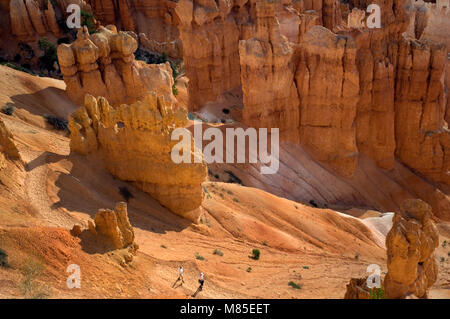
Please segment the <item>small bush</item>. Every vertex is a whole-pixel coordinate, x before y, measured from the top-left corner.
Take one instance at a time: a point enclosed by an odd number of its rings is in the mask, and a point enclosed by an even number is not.
[[[206,259],[202,256],[198,254],[200,253],[196,253],[195,256],[197,260],[202,260],[202,261]]]
[[[309,269],[309,266],[303,266],[303,269]]]
[[[49,71],[54,70],[54,63],[57,62],[57,49],[56,45],[49,41],[47,38],[43,37],[44,38],[39,39],[38,44],[40,50],[44,51],[44,55],[39,58],[45,68]]]
[[[233,198],[234,203],[235,202],[239,202],[239,199],[235,198]]]
[[[8,257],[7,253],[2,249],[0,249],[0,267],[7,268],[9,268]]]
[[[88,28],[89,34],[92,34],[97,33],[97,27],[95,23],[96,18],[95,17],[93,14],[87,11],[83,10],[82,9],[80,13],[81,15],[82,21],[81,25],[84,26],[86,26]]]
[[[258,249],[254,249],[252,250],[252,254],[251,258],[255,260],[259,260],[260,256],[260,250]]]
[[[314,200],[310,200],[309,203],[310,205],[316,208],[318,207],[318,205]]]
[[[295,289],[300,289],[303,287],[299,284],[294,283],[296,282],[291,281],[287,284],[290,286]]]
[[[445,257],[440,257],[440,262],[445,262]]]
[[[252,269],[251,267],[248,267],[246,271],[249,273],[253,270]]]
[[[14,106],[10,105],[5,105],[1,110],[1,112],[5,114],[5,115],[9,115],[9,116],[13,115],[14,111]]]
[[[176,85],[176,84],[177,83],[173,84],[172,88],[172,92],[174,96],[177,96],[179,92],[178,93],[178,89]]]
[[[6,62],[1,62],[0,65],[3,65],[16,70],[27,73],[33,75],[35,75],[32,71],[22,66],[19,66],[12,63]]]
[[[135,198],[134,197],[130,191],[129,191],[127,187],[123,186],[124,187],[119,187],[119,192],[125,200],[128,203],[131,198]]]
[[[268,243],[265,239],[262,243],[264,246],[268,246]]]
[[[168,248],[164,245],[162,245],[159,247],[166,249]]]
[[[22,283],[22,291],[25,297],[25,298],[40,299],[46,298],[50,296],[49,291],[49,287],[38,283],[37,284],[36,279],[43,273],[44,267],[42,263],[37,259],[30,258],[25,261],[21,270],[22,274],[24,277]]]
[[[51,115],[44,115],[44,117],[48,123],[58,130],[64,130],[68,131],[68,121],[64,119]]]
[[[385,292],[383,288],[373,288],[370,290],[370,294],[369,298],[372,299],[385,299]]]
[[[229,178],[227,182],[230,183],[240,184],[240,185],[244,186],[241,179],[235,175],[232,171],[226,170],[228,171],[224,171],[229,175]],[[223,123],[226,121],[221,122]]]
[[[215,249],[213,253],[215,255],[223,256],[224,254],[221,250],[217,249]]]

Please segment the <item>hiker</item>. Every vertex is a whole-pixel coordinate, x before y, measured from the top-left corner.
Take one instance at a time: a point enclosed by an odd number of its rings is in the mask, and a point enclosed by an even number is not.
[[[177,281],[179,280],[183,281],[181,282],[184,283],[184,277],[183,279],[184,270],[182,266],[179,266],[178,271],[179,275]]]
[[[203,287],[204,283],[204,274],[205,273],[201,272],[199,278],[199,284],[200,282],[199,290],[201,291]]]

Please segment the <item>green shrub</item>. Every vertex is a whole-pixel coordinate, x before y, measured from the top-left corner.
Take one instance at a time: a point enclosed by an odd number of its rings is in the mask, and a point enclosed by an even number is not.
[[[250,273],[252,270],[251,266],[250,268],[249,266],[246,271]]]
[[[47,38],[43,37],[43,38],[39,39],[38,44],[39,50],[40,48],[43,52],[44,50],[44,55],[39,58],[44,67],[48,70],[54,70],[54,63],[57,62],[57,49],[56,45],[50,42]]]
[[[309,269],[309,266],[303,266],[303,269]]]
[[[0,267],[7,268],[9,268],[8,257],[7,252],[2,249],[0,249]]]
[[[239,199],[235,198],[233,198],[234,203],[235,202],[239,202]]]
[[[174,96],[177,96],[179,92],[178,93],[178,88],[176,87],[176,83],[174,83],[172,87],[172,92]]]
[[[44,117],[48,123],[52,125],[55,129],[60,130],[68,130],[68,121],[64,119],[51,115],[44,115]]]
[[[37,283],[36,280],[39,276],[41,276],[44,269],[42,262],[38,259],[34,258],[30,258],[24,261],[21,272],[24,277],[22,281],[22,291],[25,297],[26,298],[39,299],[43,299],[49,297],[50,295],[48,286]]]
[[[195,256],[197,260],[202,260],[202,261],[206,259],[200,255],[198,254],[200,253],[196,253]]]
[[[217,249],[215,249],[213,253],[213,254],[221,256],[225,255],[224,254],[221,250]]]
[[[385,299],[385,292],[383,288],[373,288],[370,290],[370,294],[369,298],[372,299]]]
[[[0,62],[0,65],[3,65],[16,70],[19,71],[27,73],[33,75],[35,75],[32,71],[24,67],[8,62]]]
[[[290,286],[295,289],[300,289],[303,287],[299,284],[294,283],[296,282],[291,281],[287,284]]]
[[[259,260],[260,256],[260,250],[258,249],[254,249],[252,250],[252,254],[251,258],[255,260]]]
[[[119,193],[124,199],[127,203],[128,203],[130,199],[134,198],[133,194],[132,194],[126,186],[120,186],[119,189]]]
[[[93,14],[87,11],[83,10],[80,11],[82,21],[81,24],[82,26],[86,26],[88,28],[89,34],[93,34],[98,32],[97,29],[97,27],[95,23],[96,18],[95,17]]]
[[[5,105],[1,110],[1,112],[5,114],[10,116],[13,115],[14,111],[14,106],[10,105]]]

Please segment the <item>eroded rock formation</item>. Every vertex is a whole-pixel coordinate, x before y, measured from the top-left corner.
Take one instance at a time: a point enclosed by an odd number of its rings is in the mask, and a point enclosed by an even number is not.
[[[297,87],[300,98],[300,142],[308,147],[319,160],[329,163],[339,172],[343,175],[348,176],[352,175],[357,165],[357,153],[355,128],[354,124],[358,99],[359,85],[359,76],[356,65],[356,44],[351,37],[341,36],[335,34],[321,26],[315,26],[306,34],[302,43],[302,48],[296,74]]]
[[[387,256],[388,257],[387,264],[388,271],[384,281],[384,285],[387,298],[403,298],[411,294],[421,298],[426,297],[429,288],[433,285],[437,278],[438,270],[434,255],[434,251],[439,244],[439,240],[438,231],[431,218],[431,209],[429,205],[420,200],[408,200],[403,203],[401,211],[395,214],[393,220],[393,225],[386,238]]]
[[[275,55],[269,50],[240,50],[240,56],[244,111],[243,121],[250,126],[260,127],[270,124],[286,132],[281,136],[292,140],[299,129],[299,142],[303,144],[320,160],[329,164],[340,174],[348,176],[352,175],[358,163],[358,153],[362,153],[373,159],[381,168],[392,169],[397,158],[415,171],[435,182],[449,183],[449,133],[445,119],[448,114],[445,97],[444,74],[448,64],[446,57],[447,51],[444,45],[430,42],[423,37],[419,40],[405,36],[413,12],[406,0],[377,2],[382,10],[382,29],[354,28],[344,25],[327,27],[310,25],[305,32],[300,22],[299,42],[296,46],[282,37],[280,29],[270,28],[270,22],[265,22],[268,47],[277,48],[278,43],[283,43],[283,49],[295,46],[293,50],[278,50]],[[355,13],[349,15],[349,19],[362,20],[366,18],[365,9],[367,4],[351,1]],[[296,102],[297,96],[290,93],[292,86],[297,87],[299,103]],[[285,66],[280,73],[277,62],[282,60]],[[291,72],[295,72],[294,84],[289,82]],[[282,94],[277,90],[278,83],[285,88]],[[298,8],[299,12],[309,7],[304,4]],[[273,10],[273,20],[277,21],[277,11]],[[326,25],[321,18],[316,21]],[[252,62],[255,66],[247,72]],[[256,13],[255,25],[259,21]],[[282,100],[280,96],[289,98]]]
[[[130,105],[123,104],[116,108],[112,107],[105,98],[101,97],[97,99],[90,95],[86,95],[85,106],[80,108],[69,117],[70,141],[71,150],[83,154],[93,153],[101,157],[108,171],[122,180],[133,182],[144,191],[148,193],[170,210],[187,218],[196,219],[195,214],[191,212],[199,207],[203,198],[203,192],[201,184],[206,178],[207,172],[203,157],[200,151],[194,148],[191,155],[200,159],[200,163],[185,163],[175,164],[171,157],[171,152],[177,141],[171,141],[171,135],[174,129],[184,127],[187,122],[187,114],[183,108],[175,108],[161,96],[153,94],[146,95],[143,100]]]
[[[434,181],[450,184],[450,132],[444,119],[445,112],[443,78],[447,54],[444,44],[432,44],[411,40],[401,42],[399,60],[396,99],[396,137],[397,147],[396,154],[405,164]]]
[[[10,159],[14,160],[16,159],[20,159],[20,155],[11,133],[5,125],[5,124],[0,118],[0,157],[1,155],[0,162],[0,170],[3,162],[4,165],[6,160],[6,159]]]
[[[367,277],[364,278],[351,278],[351,279],[348,285],[347,283],[344,299],[370,299],[370,290],[367,286]]]
[[[140,20],[135,1],[119,3],[118,7],[103,2],[95,4],[91,1],[93,8],[105,7],[103,20],[118,20],[132,30],[140,31],[146,46],[176,52],[175,27],[183,44],[183,57],[189,82],[189,109],[198,110],[211,103],[221,103],[223,95],[242,94],[243,122],[250,127],[279,127],[282,139],[304,144],[321,161],[327,163],[342,175],[351,176],[357,166],[359,152],[373,159],[381,168],[392,169],[397,158],[418,173],[435,182],[449,183],[449,134],[445,120],[449,115],[449,104],[443,83],[448,82],[448,64],[445,60],[446,47],[426,41],[447,41],[446,35],[440,36],[440,29],[445,28],[448,12],[447,0],[432,4],[402,0],[374,1],[350,1],[346,4],[336,0],[274,2],[262,0],[219,1],[181,0],[176,3],[160,2],[159,10],[144,9],[144,15],[166,36],[153,36],[138,25]],[[372,3],[381,6],[381,29],[369,29],[363,22],[368,17],[367,6]]]
[[[128,31],[133,31],[139,34],[144,34],[147,40],[143,42],[146,47],[160,53],[166,52],[171,57],[178,58],[182,58],[182,47],[179,39],[178,20],[174,12],[177,2],[168,0],[148,0],[144,1],[132,0],[120,0],[116,1],[110,0],[86,0],[91,5],[94,15],[98,19],[104,24],[114,24],[120,29]]]
[[[36,38],[45,36],[49,34],[58,37],[62,35],[63,31],[61,24],[59,22],[65,23],[65,19],[72,12],[67,12],[67,9],[70,4],[76,4],[80,6],[80,9],[90,13],[91,7],[83,0],[57,0],[53,1],[47,0],[11,0],[9,4],[9,14],[12,34],[16,36],[20,42],[29,42],[35,40]]]
[[[107,209],[100,209],[94,219],[94,224],[90,224],[90,230],[96,234],[102,235],[108,238],[113,244],[116,249],[120,249],[132,246],[137,250],[137,246],[134,241],[135,237],[134,232],[129,220],[127,210],[127,204],[123,202],[118,202],[113,210]]]
[[[50,0],[46,1],[22,0],[11,0],[10,5],[10,16],[12,32],[15,35],[22,41],[29,41],[35,39],[36,35],[43,36],[48,33],[52,33],[56,36],[60,35],[60,30],[56,20],[55,10]]]
[[[156,65],[149,65],[141,61],[135,61],[134,54],[138,46],[134,33],[119,31],[113,26],[107,27],[101,27],[98,33],[90,35],[86,27],[79,29],[77,40],[71,44],[61,44],[58,48],[58,59],[65,82],[67,86],[66,90],[70,98],[79,104],[83,103],[85,94],[91,94],[95,96],[104,96],[114,105],[122,103],[132,103],[142,98],[150,92],[156,92],[157,95],[162,95],[169,102],[175,101],[172,91],[173,81],[171,68],[169,63]]]
[[[268,128],[279,127],[282,138],[298,143],[299,107],[299,101],[296,87],[294,82],[293,61],[294,46],[281,33],[279,23],[275,16],[275,8],[274,3],[256,2],[256,23],[252,31],[253,37],[247,40],[239,40],[239,52],[244,109],[243,114],[243,121],[255,127]],[[285,124],[280,127],[280,123]]]

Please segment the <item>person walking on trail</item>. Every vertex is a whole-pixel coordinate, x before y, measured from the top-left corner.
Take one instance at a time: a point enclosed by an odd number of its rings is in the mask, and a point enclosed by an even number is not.
[[[183,284],[184,282],[184,277],[183,279],[184,270],[182,266],[179,266],[178,271],[179,275],[177,281],[181,280],[182,282]]]
[[[201,272],[199,278],[199,284],[200,282],[199,290],[201,291],[203,289],[204,281],[204,274],[205,273]]]

